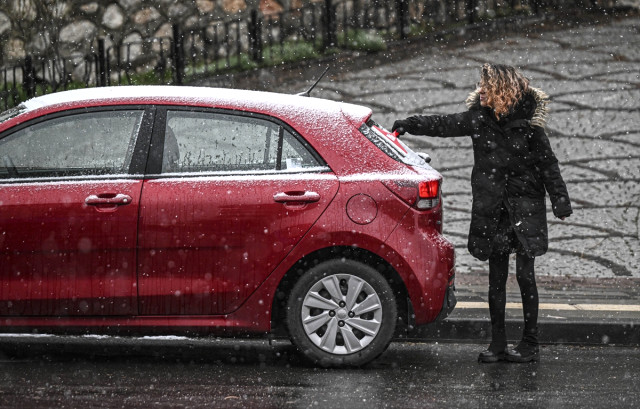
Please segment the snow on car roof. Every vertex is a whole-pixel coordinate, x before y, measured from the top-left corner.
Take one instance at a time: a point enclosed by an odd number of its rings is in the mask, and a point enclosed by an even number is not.
[[[99,105],[103,103],[111,103],[115,100],[136,103],[183,103],[206,106],[220,106],[262,112],[281,112],[295,114],[318,112],[334,115],[340,112],[352,120],[361,120],[371,115],[371,110],[367,107],[323,99],[268,92],[235,89],[181,86],[152,86],[120,86],[82,89],[66,91],[44,95],[29,100],[24,103],[28,111],[51,106],[86,103],[92,105]]]

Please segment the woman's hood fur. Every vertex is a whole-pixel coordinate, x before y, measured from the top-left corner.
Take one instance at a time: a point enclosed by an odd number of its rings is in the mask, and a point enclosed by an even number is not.
[[[529,119],[532,125],[544,128],[549,114],[549,109],[548,105],[550,101],[548,95],[543,91],[537,88],[529,87],[526,95],[531,95],[535,100],[536,105],[535,110]],[[469,95],[465,102],[469,109],[480,106],[479,92],[475,90],[469,94]]]

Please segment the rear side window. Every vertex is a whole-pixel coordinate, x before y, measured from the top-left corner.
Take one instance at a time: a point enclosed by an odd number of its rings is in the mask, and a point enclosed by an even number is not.
[[[359,128],[360,132],[366,136],[370,141],[389,156],[398,161],[412,166],[427,167],[427,163],[403,142],[374,121],[370,119]]]
[[[37,122],[0,139],[0,179],[117,174],[127,173],[131,160],[133,149],[144,111],[116,110],[112,111],[78,113]]]
[[[281,126],[261,118],[210,112],[168,111],[163,154],[162,173],[176,173],[235,171],[272,171],[285,170],[294,171],[323,166],[302,142]]]

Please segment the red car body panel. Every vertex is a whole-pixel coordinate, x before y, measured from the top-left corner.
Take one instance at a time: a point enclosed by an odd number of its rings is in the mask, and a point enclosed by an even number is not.
[[[151,180],[145,183],[140,216],[139,251],[139,279],[140,315],[197,315],[226,314],[236,310],[286,256],[310,228],[334,197],[339,187],[335,175],[311,175],[294,179],[262,175],[247,177],[183,178]],[[285,192],[293,193],[306,191],[315,192],[320,196],[316,202],[274,202],[274,195]]]
[[[431,323],[441,311],[447,287],[452,284],[454,272],[454,246],[441,235],[442,203],[422,211],[408,205],[381,182],[386,180],[441,179],[436,171],[406,165],[389,157],[357,130],[371,115],[370,108],[310,98],[244,91],[166,87],[115,87],[101,90],[98,98],[93,89],[45,96],[27,103],[28,112],[0,123],[0,134],[19,124],[52,113],[74,108],[132,105],[189,106],[256,113],[277,118],[296,130],[329,165],[331,172],[302,174],[163,178],[137,178],[116,181],[4,184],[0,178],[0,262],[0,330],[33,329],[75,331],[168,331],[194,329],[217,333],[241,332],[268,332],[271,328],[271,310],[279,284],[301,258],[327,248],[355,248],[376,255],[392,267],[404,283],[418,324]],[[85,200],[91,194],[115,194],[125,192],[133,199],[125,206],[98,208],[86,205]],[[302,195],[306,192],[318,194],[318,201],[274,201],[276,194]],[[64,273],[56,263],[71,265],[72,274]]]
[[[0,262],[2,274],[0,289],[0,303],[0,315],[51,316],[127,315],[137,313],[136,264],[136,230],[141,181],[122,180],[105,182],[49,183],[32,183],[3,186],[0,200],[3,213],[0,240]],[[104,205],[95,206],[84,204],[89,195],[103,196],[115,193],[128,193],[132,201],[126,206]]]

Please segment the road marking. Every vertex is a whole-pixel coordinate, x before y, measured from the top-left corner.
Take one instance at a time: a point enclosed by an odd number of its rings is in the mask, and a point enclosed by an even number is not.
[[[626,304],[622,305],[616,304],[572,304],[550,303],[539,303],[539,310],[571,311],[608,311],[631,312],[640,312],[640,305],[634,305]],[[487,302],[458,302],[456,305],[456,309],[488,309],[489,307]],[[505,304],[507,309],[522,309],[522,304],[520,303],[510,302]]]

